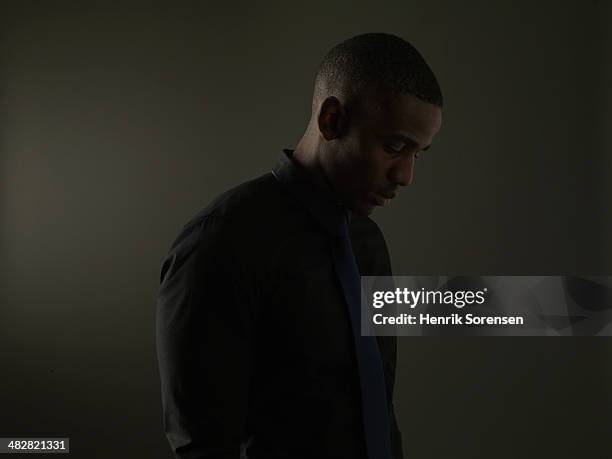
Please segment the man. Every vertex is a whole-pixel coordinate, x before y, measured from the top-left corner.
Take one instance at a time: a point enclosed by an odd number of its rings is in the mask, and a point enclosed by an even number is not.
[[[403,457],[401,439],[392,404],[396,357],[396,337],[360,337],[358,310],[359,275],[391,276],[391,267],[383,234],[368,216],[376,206],[387,206],[400,187],[411,183],[417,153],[429,148],[441,124],[442,95],[434,75],[414,46],[393,35],[374,33],[356,36],[334,47],[325,57],[316,76],[311,119],[295,150],[284,149],[272,171],[223,193],[182,228],[162,266],[157,308],[157,338],[165,432],[176,458],[323,459],[395,459]]]

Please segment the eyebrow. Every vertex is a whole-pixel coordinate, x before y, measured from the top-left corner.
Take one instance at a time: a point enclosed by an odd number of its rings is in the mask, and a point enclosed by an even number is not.
[[[400,134],[392,134],[390,135],[384,136],[390,139],[401,141],[407,144],[418,148],[419,146],[418,142],[411,138]],[[419,150],[424,151],[428,150],[431,146],[431,144],[426,147]]]

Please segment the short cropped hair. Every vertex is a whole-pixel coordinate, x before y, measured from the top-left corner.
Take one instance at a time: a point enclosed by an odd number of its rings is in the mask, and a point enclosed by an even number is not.
[[[345,103],[351,103],[366,96],[368,91],[377,88],[383,88],[398,94],[406,93],[414,96],[423,101],[442,107],[443,99],[440,87],[434,73],[416,48],[404,39],[387,33],[367,33],[352,37],[334,46],[323,58],[316,75],[312,110],[314,114],[319,103],[326,97],[333,95],[343,98]]]

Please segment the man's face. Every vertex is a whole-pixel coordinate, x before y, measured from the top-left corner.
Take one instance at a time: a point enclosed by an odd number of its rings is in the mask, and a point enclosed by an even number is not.
[[[441,126],[441,108],[407,94],[393,96],[388,92],[381,92],[372,96],[358,116],[348,114],[348,128],[346,134],[336,140],[338,149],[332,154],[328,154],[324,161],[326,172],[343,203],[354,212],[360,215],[370,215],[376,206],[386,206],[397,193],[400,186],[406,186],[412,182],[415,160],[419,152],[428,149]]]

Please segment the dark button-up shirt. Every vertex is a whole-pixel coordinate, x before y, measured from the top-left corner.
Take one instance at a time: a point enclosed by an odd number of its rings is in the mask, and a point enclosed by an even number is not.
[[[350,321],[342,289],[335,274],[329,241],[342,211],[329,189],[314,182],[310,173],[292,158],[292,150],[284,149],[272,171],[221,194],[182,228],[162,265],[157,306],[157,342],[165,432],[175,456],[181,459],[237,459],[246,456],[250,459],[367,459],[361,412],[358,372]],[[370,218],[353,215],[350,221],[350,238],[361,275],[391,276],[389,256],[382,232]],[[402,458],[401,438],[395,419],[392,400],[396,359],[396,337],[377,337],[385,374],[394,458]]]

